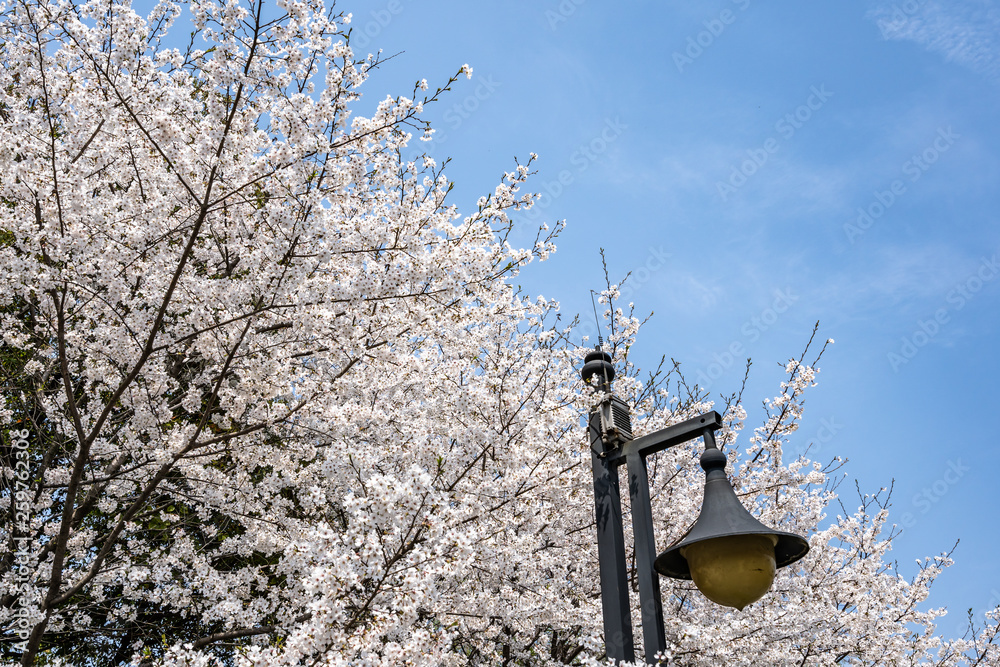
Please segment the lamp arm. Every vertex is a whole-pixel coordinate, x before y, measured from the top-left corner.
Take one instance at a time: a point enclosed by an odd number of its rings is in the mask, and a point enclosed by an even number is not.
[[[710,448],[715,446],[714,431],[723,427],[722,415],[715,411],[711,411],[627,442],[617,449],[606,454],[606,458],[613,464],[620,464],[625,462],[628,456],[635,454],[645,457],[664,450],[684,443],[698,437],[706,436],[706,447]]]

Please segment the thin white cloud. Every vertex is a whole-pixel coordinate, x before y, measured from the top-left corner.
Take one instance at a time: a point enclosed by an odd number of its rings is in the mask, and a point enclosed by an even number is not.
[[[1000,5],[994,0],[962,0],[946,3],[930,0],[907,0],[902,2],[884,3],[869,13],[869,17],[877,23],[885,40],[911,40],[930,51],[941,54],[948,61],[963,65],[995,81],[1000,81]]]
[[[865,320],[882,318],[889,309],[901,315],[917,317],[932,313],[939,308],[951,308],[946,296],[958,285],[967,282],[985,261],[997,255],[987,248],[979,256],[959,252],[936,243],[916,246],[888,245],[869,254],[859,262],[852,263],[833,273],[809,296],[828,311],[850,313],[853,318]]]

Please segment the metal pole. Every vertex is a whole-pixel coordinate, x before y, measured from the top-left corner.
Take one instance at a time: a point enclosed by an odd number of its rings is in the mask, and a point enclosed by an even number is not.
[[[634,661],[634,643],[630,612],[619,484],[617,464],[612,463],[593,450],[593,445],[600,442],[601,437],[600,414],[594,412],[590,414],[589,435],[592,446],[592,451],[599,566],[606,651],[608,656],[617,661]]]
[[[633,524],[635,558],[639,592],[643,643],[647,664],[656,665],[655,655],[666,649],[661,596],[658,574],[654,570],[654,562],[657,557],[655,543],[646,463],[645,457],[638,453],[634,453],[626,457]]]

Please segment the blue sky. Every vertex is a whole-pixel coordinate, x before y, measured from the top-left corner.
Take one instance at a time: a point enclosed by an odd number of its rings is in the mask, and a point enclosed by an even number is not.
[[[632,352],[638,362],[651,367],[665,353],[716,394],[737,391],[747,355],[754,361],[746,402],[754,425],[760,422],[759,400],[776,393],[783,363],[800,352],[818,319],[821,339],[833,338],[794,447],[813,443],[815,458],[846,457],[845,506],[854,510],[853,480],[866,492],[894,483],[892,520],[905,526],[892,554],[909,575],[917,558],[947,550],[960,538],[955,566],[942,575],[930,600],[952,610],[939,627],[948,635],[964,627],[964,610],[1000,603],[996,519],[1000,455],[989,421],[999,400],[997,330],[1000,301],[1000,128],[1000,2],[994,0],[818,3],[739,1],[598,3],[591,0],[479,2],[379,0],[340,6],[354,14],[355,46],[398,55],[376,72],[364,90],[372,105],[387,92],[407,95],[418,78],[438,85],[466,62],[475,68],[431,113],[440,136],[427,147],[437,159],[453,158],[446,172],[456,183],[455,202],[468,212],[518,157],[539,153],[534,189],[544,194],[536,215],[524,220],[517,240],[531,242],[536,221],[568,220],[556,255],[520,276],[526,290],[560,301],[565,316],[590,313],[589,289],[602,286],[599,248],[605,248],[613,278],[633,271],[631,299],[639,312],[656,312]]]

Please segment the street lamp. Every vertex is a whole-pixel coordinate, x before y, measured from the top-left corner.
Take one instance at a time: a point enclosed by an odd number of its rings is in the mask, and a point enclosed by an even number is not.
[[[605,397],[590,411],[588,431],[592,453],[599,563],[606,648],[609,658],[634,661],[634,644],[630,612],[622,519],[618,466],[626,465],[633,523],[635,563],[639,592],[643,642],[647,662],[666,647],[659,584],[656,572],[668,577],[692,580],[703,594],[716,603],[741,609],[763,596],[770,589],[776,569],[800,560],[809,551],[807,540],[791,533],[772,530],[755,519],[740,503],[725,474],[726,457],[716,446],[714,432],[722,426],[722,416],[713,411],[636,439],[632,435],[628,405],[610,393],[615,372],[609,355],[598,347],[585,357],[582,380],[595,386]],[[656,555],[646,461],[647,456],[701,436],[706,448],[699,461],[707,476],[701,515],[689,532],[662,554]]]

